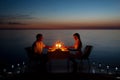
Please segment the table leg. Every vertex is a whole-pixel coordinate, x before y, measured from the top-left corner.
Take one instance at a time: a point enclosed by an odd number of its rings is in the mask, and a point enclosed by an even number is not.
[[[51,73],[52,69],[52,63],[50,59],[49,61],[49,70]]]
[[[69,72],[69,66],[70,62],[68,58],[67,63],[67,72]]]

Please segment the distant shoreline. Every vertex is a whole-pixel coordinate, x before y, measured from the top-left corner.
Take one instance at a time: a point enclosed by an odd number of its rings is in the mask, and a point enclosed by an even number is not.
[[[0,28],[0,30],[120,30],[120,28]]]

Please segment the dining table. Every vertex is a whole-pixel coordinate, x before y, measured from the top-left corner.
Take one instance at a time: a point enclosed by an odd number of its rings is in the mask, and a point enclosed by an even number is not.
[[[58,47],[58,49],[50,48],[49,48],[47,53],[48,57],[49,65],[49,70],[52,71],[52,61],[57,60],[65,60],[66,58],[67,62],[67,70],[69,73],[69,62],[70,62],[69,58],[71,54],[69,50],[66,48],[59,49]]]

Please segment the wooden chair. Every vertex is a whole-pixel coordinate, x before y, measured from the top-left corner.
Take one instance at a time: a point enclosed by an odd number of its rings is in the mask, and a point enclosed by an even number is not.
[[[36,71],[45,72],[46,70],[46,64],[48,60],[48,59],[47,55],[43,54],[44,55],[35,54],[33,51],[32,47],[26,47],[25,49],[27,53],[28,59],[28,65],[27,63],[28,70]]]
[[[82,56],[77,60],[80,60],[80,64],[81,66],[81,62],[83,66],[83,60],[87,60],[89,68],[89,72],[91,67],[90,60],[90,55],[93,48],[93,46],[91,45],[86,45],[86,47],[84,48]],[[79,68],[80,71],[80,66]]]
[[[37,60],[35,55],[32,49],[32,47],[26,47],[25,50],[27,54],[28,58],[27,67],[29,69],[34,68],[32,67],[36,66]]]
[[[28,62],[31,63],[33,61],[35,61],[35,57],[33,52],[32,47],[26,47],[25,49],[27,53],[28,58]]]

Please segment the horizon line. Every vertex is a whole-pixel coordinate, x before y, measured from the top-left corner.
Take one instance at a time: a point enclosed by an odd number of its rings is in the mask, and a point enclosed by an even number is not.
[[[102,27],[103,28],[98,27],[96,28],[0,28],[0,30],[79,30],[77,29],[82,30],[120,30],[120,27],[116,27],[118,28],[114,27],[116,28],[110,27],[111,28],[105,27],[104,28]]]

